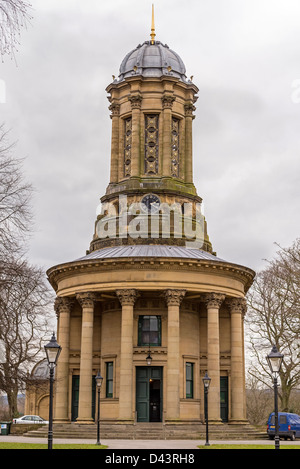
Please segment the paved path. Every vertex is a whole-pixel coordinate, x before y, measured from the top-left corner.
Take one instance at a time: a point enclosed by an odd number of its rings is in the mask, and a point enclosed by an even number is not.
[[[197,445],[204,445],[205,441],[203,440],[117,440],[101,440],[102,445],[106,445],[111,449],[171,449],[175,450],[188,449],[197,449]],[[47,438],[37,438],[9,435],[5,436],[0,436],[0,442],[38,443],[47,444]],[[212,440],[210,444],[248,444],[274,445],[274,441],[268,440],[247,440],[243,441],[237,440],[232,441]],[[68,439],[54,438],[53,444],[95,444],[95,439]],[[300,440],[293,441],[281,441],[279,445],[300,445]]]

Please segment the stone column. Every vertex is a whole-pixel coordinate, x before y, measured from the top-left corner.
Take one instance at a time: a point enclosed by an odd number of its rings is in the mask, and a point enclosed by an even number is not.
[[[121,333],[120,371],[120,381],[119,404],[119,420],[132,423],[134,419],[132,404],[133,400],[133,316],[134,304],[139,294],[133,289],[128,289],[126,290],[117,290],[116,294],[122,306]]]
[[[81,342],[80,367],[79,399],[79,403],[77,423],[94,423],[92,416],[92,375],[93,353],[93,334],[94,312],[94,303],[96,298],[94,294],[89,292],[77,294],[76,297],[82,308],[82,319]]]
[[[163,109],[163,174],[161,174],[165,177],[171,176],[171,142],[172,120],[172,110],[173,102],[175,101],[175,97],[171,94],[165,94],[162,99]]]
[[[192,126],[192,122],[195,116],[193,114],[196,108],[192,103],[189,103],[184,106],[185,110],[185,139],[186,143],[185,152],[185,182],[189,183],[193,183],[193,153]]]
[[[65,423],[69,421],[68,411],[69,397],[69,357],[70,335],[70,315],[74,300],[68,297],[57,297],[55,301],[54,308],[56,312],[58,320],[58,342],[62,348],[62,350],[58,362],[56,370],[56,380],[55,403],[55,422]]]
[[[208,418],[211,423],[221,423],[220,414],[220,353],[219,330],[219,309],[226,296],[219,293],[207,293],[204,297],[207,307],[207,372],[211,379],[208,396]]]
[[[166,393],[167,399],[166,408],[167,412],[166,417],[168,421],[175,421],[180,419],[180,304],[186,292],[185,290],[167,290],[164,292],[168,310],[168,335],[167,370],[167,382],[166,384],[167,388]]]
[[[119,117],[120,105],[113,102],[109,107],[109,109],[111,112],[112,125],[111,144],[111,164],[110,179],[110,183],[117,183],[119,179],[118,175],[119,157]]]
[[[140,177],[140,118],[142,98],[141,93],[133,94],[128,98],[131,103],[132,113],[132,140],[131,161],[131,176]]]
[[[243,317],[246,311],[246,300],[243,298],[232,298],[226,303],[229,307],[231,315],[231,395],[231,414],[230,423],[245,423],[246,421],[245,409],[244,405],[245,401],[244,371],[243,336]]]

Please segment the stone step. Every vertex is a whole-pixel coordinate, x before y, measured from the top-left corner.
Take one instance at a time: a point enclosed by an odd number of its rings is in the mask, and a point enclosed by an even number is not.
[[[205,425],[188,425],[184,424],[180,425],[146,424],[126,425],[116,425],[104,423],[100,425],[100,435],[102,439],[136,439],[141,440],[170,439],[205,439],[206,433]],[[242,439],[267,439],[267,434],[258,431],[249,425],[233,425],[224,424],[220,425],[211,425],[209,428],[209,435],[210,439],[222,440],[227,439],[241,440]],[[53,429],[53,436],[56,438],[82,438],[84,439],[97,437],[97,428],[96,424],[90,425],[81,425],[73,423],[69,424],[54,424]],[[48,431],[48,426],[28,432],[24,435],[32,437],[47,437]]]

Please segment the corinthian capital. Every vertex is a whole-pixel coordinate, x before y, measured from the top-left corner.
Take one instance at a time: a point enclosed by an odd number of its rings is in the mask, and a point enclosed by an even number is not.
[[[164,110],[165,108],[172,109],[173,104],[176,98],[172,95],[170,94],[165,94],[162,98],[162,102]]]
[[[118,103],[112,102],[112,103],[109,107],[110,112],[111,110],[111,118],[115,116],[119,116],[120,110],[120,105]]]
[[[135,302],[139,295],[139,294],[136,290],[132,289],[126,289],[122,290],[116,290],[116,294],[122,306],[125,305],[131,305],[133,306]]]
[[[164,292],[164,295],[167,305],[175,305],[180,306],[181,303],[186,293],[186,290],[177,290],[169,289]]]
[[[192,103],[188,103],[184,105],[185,112],[185,116],[188,117],[194,117],[193,114],[193,113],[196,109],[196,108]]]
[[[206,304],[208,308],[218,308],[218,310],[225,299],[225,295],[224,295],[220,293],[208,293],[203,296],[203,299]]]
[[[92,308],[94,307],[94,303],[96,300],[97,299],[95,294],[91,292],[84,292],[82,293],[78,293],[76,296],[76,298],[80,304],[82,308]]]
[[[246,312],[247,308],[247,304],[245,298],[230,298],[226,301],[226,305],[228,306],[231,313],[239,313],[244,315]]]
[[[54,304],[54,309],[58,318],[59,317],[61,313],[70,313],[73,305],[74,303],[74,299],[69,297],[56,297]]]
[[[131,103],[132,110],[133,109],[140,109],[141,107],[142,101],[142,97],[140,93],[139,93],[131,95],[129,98],[128,98]]]

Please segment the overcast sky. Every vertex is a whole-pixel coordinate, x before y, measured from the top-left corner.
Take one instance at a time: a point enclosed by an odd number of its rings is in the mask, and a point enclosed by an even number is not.
[[[264,258],[271,258],[276,252],[275,241],[287,247],[299,236],[300,108],[300,0],[160,0],[155,0],[156,39],[166,43],[181,56],[188,73],[200,90],[194,125],[194,182],[203,201],[210,239],[219,257],[258,270],[265,266]],[[0,84],[5,83],[6,95],[0,102],[0,119],[11,132],[10,140],[17,140],[16,156],[26,156],[24,167],[26,178],[36,189],[33,205],[35,220],[35,232],[31,240],[29,256],[31,261],[46,268],[81,257],[90,246],[99,199],[105,192],[109,179],[111,122],[105,88],[118,73],[121,61],[128,52],[149,38],[151,21],[151,0],[33,0],[32,23],[22,32],[20,49],[16,55],[17,65],[6,56],[0,67]]]

